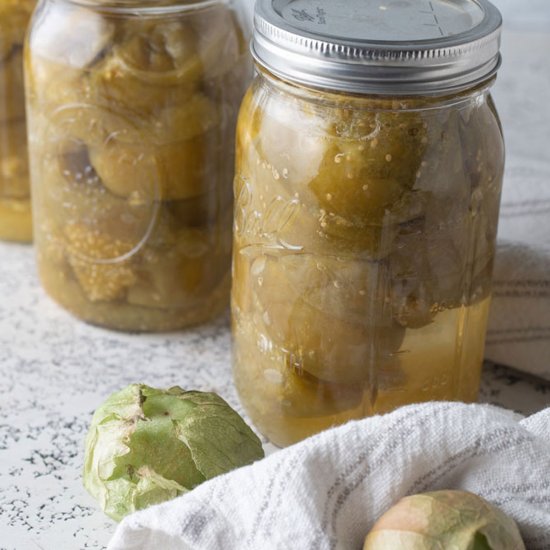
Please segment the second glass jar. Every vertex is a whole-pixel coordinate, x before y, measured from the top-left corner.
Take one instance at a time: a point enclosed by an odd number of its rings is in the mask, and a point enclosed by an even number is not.
[[[237,111],[249,78],[250,64],[244,27],[232,2],[200,1],[130,2],[43,0],[35,15],[27,44],[26,73],[35,234],[39,271],[44,288],[56,301],[85,321],[119,330],[148,331],[172,330],[204,321],[224,309],[228,301],[231,244],[233,149]]]

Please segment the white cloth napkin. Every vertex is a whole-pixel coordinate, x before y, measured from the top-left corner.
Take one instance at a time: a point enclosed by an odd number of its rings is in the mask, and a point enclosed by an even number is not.
[[[527,419],[492,406],[433,403],[403,408],[391,414],[350,423],[326,432],[272,455],[263,461],[207,482],[183,497],[135,514],[121,522],[108,550],[358,550],[376,519],[403,496],[433,490],[452,488],[472,491],[492,502],[517,521],[528,550],[549,550],[550,544],[550,409]]]
[[[550,380],[550,107],[547,99],[550,89],[550,64],[547,59],[550,48],[550,3],[546,0],[524,0],[519,10],[517,0],[493,0],[503,12],[505,22],[502,46],[503,62],[494,91],[495,100],[502,119],[507,147],[507,167],[505,176],[499,233],[499,244],[495,272],[494,296],[487,342],[487,357],[495,362],[505,364]]]

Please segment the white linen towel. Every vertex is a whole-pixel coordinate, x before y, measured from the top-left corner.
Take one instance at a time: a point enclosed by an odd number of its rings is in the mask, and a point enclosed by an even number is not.
[[[360,550],[365,537],[377,518],[403,496],[433,490],[452,488],[473,491],[498,506],[518,522],[527,550],[550,550],[550,409],[526,419],[492,406],[443,403],[433,403],[403,408],[391,414],[354,422],[326,432],[270,456],[263,461],[212,480],[178,499],[135,514],[122,522],[108,548],[117,550]]]

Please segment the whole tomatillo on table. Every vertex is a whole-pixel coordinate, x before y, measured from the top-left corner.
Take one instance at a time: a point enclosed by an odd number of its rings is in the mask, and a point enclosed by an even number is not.
[[[133,384],[109,397],[94,413],[86,442],[86,453],[83,478],[85,488],[96,498],[107,515],[118,521],[130,513],[181,495],[209,479],[260,459],[264,456],[261,442],[244,421],[224,400],[215,394],[184,390],[178,387],[162,390],[139,384]]]

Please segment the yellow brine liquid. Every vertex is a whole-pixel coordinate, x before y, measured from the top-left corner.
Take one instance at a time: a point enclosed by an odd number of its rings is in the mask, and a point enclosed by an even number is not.
[[[439,312],[430,324],[421,328],[406,330],[399,348],[380,359],[376,349],[377,341],[365,342],[364,378],[344,383],[320,380],[304,370],[299,355],[272,341],[264,324],[269,315],[237,314],[234,318],[235,345],[234,354],[236,382],[242,400],[255,425],[274,443],[280,446],[286,446],[332,426],[367,416],[389,412],[402,405],[438,400],[474,402],[478,395],[490,298],[486,298],[477,304]],[[341,372],[345,373],[348,365],[341,363]],[[374,357],[371,365],[368,360],[369,356]]]

